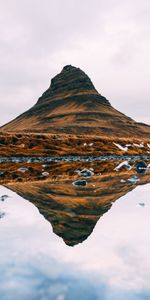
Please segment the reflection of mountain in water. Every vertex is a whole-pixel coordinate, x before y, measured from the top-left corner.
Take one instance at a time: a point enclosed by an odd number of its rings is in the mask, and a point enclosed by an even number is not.
[[[75,178],[68,174],[68,166],[66,163],[66,173],[64,172],[65,168],[65,164],[64,162],[63,169],[60,178],[59,175],[55,181],[50,177],[44,181],[14,182],[7,183],[5,186],[14,191],[21,196],[34,204],[38,208],[40,213],[44,216],[46,220],[50,222],[53,228],[54,233],[63,238],[64,242],[69,246],[73,246],[86,240],[93,230],[97,222],[102,216],[105,213],[111,208],[112,203],[133,189],[138,185],[150,182],[150,176],[149,172],[143,175],[138,174],[138,181],[135,182],[127,180],[132,177],[134,178],[136,173],[135,169],[112,171],[107,173],[103,165],[104,172],[101,174],[95,172],[93,176],[87,179],[87,186],[74,186],[72,183]],[[92,166],[94,170],[101,171],[99,162],[99,165],[95,162]],[[112,165],[112,170],[114,170],[115,161]],[[71,167],[69,164],[69,171]]]

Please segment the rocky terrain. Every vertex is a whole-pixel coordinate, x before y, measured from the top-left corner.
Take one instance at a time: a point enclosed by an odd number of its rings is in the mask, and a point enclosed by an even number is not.
[[[65,155],[88,155],[92,154],[97,155],[106,154],[106,155],[115,153],[121,155],[128,151],[128,155],[141,154],[149,154],[150,142],[150,126],[136,122],[111,106],[110,102],[97,91],[89,78],[83,71],[78,68],[69,65],[64,67],[60,74],[54,77],[51,81],[50,87],[46,90],[33,107],[7,124],[0,128],[0,156],[11,155],[50,155],[54,156]],[[121,147],[116,147],[113,143],[121,145]],[[139,147],[134,144],[142,145],[144,142],[144,146]]]

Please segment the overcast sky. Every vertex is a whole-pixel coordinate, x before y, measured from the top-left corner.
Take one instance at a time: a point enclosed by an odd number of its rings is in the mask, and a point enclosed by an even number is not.
[[[0,125],[1,125],[12,119],[32,106],[43,92],[48,88],[51,78],[61,71],[64,65],[69,64],[79,67],[87,73],[93,82],[97,90],[109,100],[114,107],[138,121],[146,122],[150,124],[150,82],[150,0],[143,0],[61,0],[0,0],[0,115]]]
[[[84,242],[79,244],[74,247],[68,247],[59,236],[55,235],[49,222],[45,220],[34,205],[13,192],[1,186],[0,189],[0,195],[7,195],[10,197],[0,203],[0,211],[7,214],[0,221],[0,234],[1,238],[0,247],[0,300],[50,299],[61,300],[65,299],[74,300],[80,299],[85,300],[96,300],[100,299],[107,300],[146,300],[150,299],[150,286],[149,282],[150,274],[150,257],[149,253],[150,245],[149,225],[150,205],[149,199],[150,189],[150,184],[137,187],[132,193],[130,192],[113,204],[112,208],[98,221],[91,235]],[[64,297],[59,297],[53,296],[54,291],[58,293],[60,289],[68,296]],[[145,208],[138,205],[142,200],[145,204]],[[73,286],[75,286],[76,293],[74,294]],[[65,285],[67,289],[61,289]]]

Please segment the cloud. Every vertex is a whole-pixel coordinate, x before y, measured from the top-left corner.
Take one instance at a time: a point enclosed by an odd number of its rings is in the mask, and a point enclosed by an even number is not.
[[[150,42],[149,38],[150,32],[150,4],[147,0],[143,2],[136,0],[129,1],[109,0],[102,1],[94,0],[81,1],[77,0],[51,1],[7,0],[1,2],[0,23],[1,21],[0,34],[0,62],[1,66],[0,71],[1,85],[0,92],[1,96],[0,105],[1,124],[8,121],[32,106],[37,100],[40,95],[46,90],[50,83],[50,79],[60,71],[65,64],[72,64],[81,68],[90,76],[97,89],[108,98],[114,106],[132,117],[145,121],[150,120],[148,113],[150,89],[149,84],[149,67],[150,60],[149,56],[150,46]]]
[[[0,300],[18,300],[23,299],[49,300],[50,295],[52,300],[74,300],[78,299],[95,300],[127,300],[147,300],[150,296],[149,283],[150,271],[148,227],[149,215],[149,198],[150,184],[141,187],[137,187],[134,191],[129,193],[113,205],[112,209],[98,222],[91,236],[83,243],[73,248],[67,247],[62,240],[53,233],[50,225],[39,212],[35,206],[15,193],[2,186],[0,188],[0,194],[9,196],[5,201],[0,202],[0,210],[6,211],[6,216],[1,220],[0,232],[1,236],[0,251]],[[141,208],[138,204],[144,198],[145,208]]]

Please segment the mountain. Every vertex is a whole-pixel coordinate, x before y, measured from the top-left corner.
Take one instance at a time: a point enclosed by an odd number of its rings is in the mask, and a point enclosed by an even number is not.
[[[37,207],[41,215],[52,225],[53,231],[56,235],[60,236],[68,246],[73,246],[83,242],[88,238],[93,231],[96,224],[111,208],[114,202],[135,188],[139,185],[142,185],[150,182],[150,171],[148,170],[143,174],[137,173],[134,162],[132,160],[132,168],[129,170],[125,164],[116,171],[116,167],[120,165],[120,161],[114,161],[106,162],[102,162],[82,163],[84,162],[68,163],[64,162],[55,164],[45,165],[46,171],[48,171],[49,175],[46,179],[42,178],[42,167],[39,163],[35,166],[29,167],[29,164],[24,165],[28,171],[22,173],[17,169],[15,164],[12,164],[9,174],[8,173],[8,168],[6,168],[7,172],[5,180],[4,186],[15,192],[22,197],[30,202]],[[84,170],[85,166],[89,168],[91,167],[94,172],[93,176],[86,178],[82,177],[77,173],[77,169]],[[85,186],[76,186],[73,184],[74,180],[80,180],[85,178],[88,184]],[[138,178],[138,180],[132,181],[133,178]]]
[[[79,135],[77,134],[99,135],[112,136],[112,135],[125,137],[128,136],[143,136],[148,137],[150,133],[150,126],[136,122],[130,118],[113,108],[108,100],[98,93],[90,79],[82,70],[70,65],[66,65],[60,73],[51,80],[50,87],[46,90],[33,107],[7,124],[0,128],[2,131],[13,132],[52,133],[57,134],[62,133]]]

